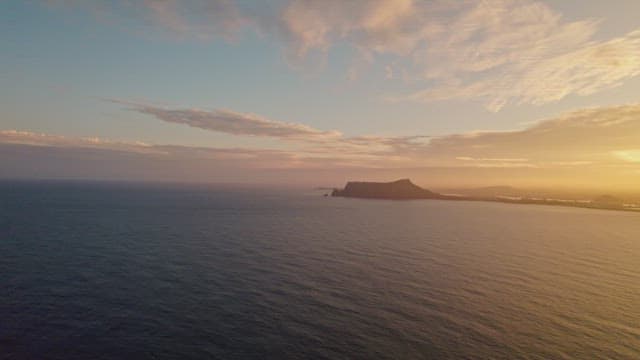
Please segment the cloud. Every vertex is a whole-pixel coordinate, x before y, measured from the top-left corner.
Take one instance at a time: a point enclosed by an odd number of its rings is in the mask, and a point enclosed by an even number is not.
[[[136,24],[141,22],[179,37],[205,40],[232,39],[247,31],[263,34],[263,39],[274,39],[281,42],[291,63],[321,58],[338,45],[353,49],[357,58],[347,70],[349,77],[355,79],[362,65],[380,61],[388,81],[399,81],[399,74],[410,82],[412,91],[389,93],[385,98],[401,101],[431,102],[457,99],[479,101],[490,111],[498,111],[510,104],[544,104],[561,100],[570,95],[586,96],[615,87],[640,74],[640,29],[599,41],[600,19],[569,20],[546,3],[534,0],[432,1],[404,0],[286,0],[266,3],[225,0],[132,0],[92,5],[116,19],[133,14]],[[88,6],[85,2],[59,0],[55,2]]]
[[[579,110],[567,113],[554,118],[541,121],[523,130],[500,132],[480,132],[452,135],[433,139],[425,150],[433,157],[455,156],[459,161],[489,162],[493,161],[527,163],[550,168],[561,166],[620,166],[622,154],[634,154],[627,149],[637,148],[640,131],[640,105],[623,105]]]
[[[266,120],[256,115],[250,115],[229,111],[221,113],[217,111],[173,110],[151,106],[133,104],[137,111],[147,113],[161,120],[237,135],[274,137],[283,140],[297,140],[288,151],[279,151],[264,149],[215,149],[152,145],[143,143],[128,143],[95,138],[73,138],[12,130],[0,132],[0,142],[47,146],[97,148],[152,153],[187,153],[200,156],[231,154],[241,157],[254,156],[258,154],[285,155],[290,159],[313,162],[322,159],[360,166],[377,167],[422,166],[477,166],[481,164],[511,164],[508,166],[533,166],[540,167],[617,165],[626,164],[636,160],[640,129],[640,104],[586,109],[566,113],[554,118],[543,120],[522,130],[495,132],[472,132],[436,137],[422,135],[410,136],[365,136],[345,137],[336,132],[325,132],[302,125]]]
[[[114,103],[125,105],[131,110],[151,116],[161,121],[185,125],[205,130],[239,136],[268,137],[290,142],[294,142],[299,145],[296,151],[304,152],[317,158],[327,156],[344,161],[348,158],[353,162],[361,163],[365,161],[373,166],[373,162],[384,159],[384,163],[412,161],[410,154],[430,136],[420,135],[389,137],[391,136],[366,136],[346,137],[338,131],[323,131],[303,124],[284,122],[265,118],[255,114],[239,112],[228,110],[173,109],[152,105],[120,100],[107,100]]]
[[[640,132],[640,105],[631,105],[586,109],[566,113],[551,119],[540,121],[522,130],[495,132],[470,132],[437,137],[425,135],[401,136],[386,136],[366,135],[346,137],[337,131],[322,131],[305,125],[266,119],[257,115],[225,110],[206,111],[191,109],[173,109],[121,101],[115,102],[125,104],[135,111],[150,115],[162,121],[187,125],[207,130],[242,136],[263,136],[296,143],[291,151],[300,159],[331,159],[356,166],[383,167],[427,166],[480,167],[536,167],[551,168],[606,164],[619,164],[623,160],[635,159],[635,153],[628,149],[635,149],[639,140],[637,136]]]
[[[538,49],[523,51],[517,54],[519,58],[502,63],[502,59],[495,59],[496,63],[486,65],[487,69],[470,70],[469,76],[462,71],[452,71],[429,75],[447,80],[437,86],[414,93],[408,99],[420,101],[432,101],[456,99],[479,99],[485,102],[487,109],[496,112],[509,103],[538,105],[560,100],[570,95],[579,95],[584,96],[621,85],[624,80],[640,75],[640,59],[637,55],[640,51],[640,31],[635,31],[620,37],[604,42],[592,42],[578,46],[569,44],[564,52],[546,54],[558,50],[545,45]],[[456,63],[453,58],[441,63]],[[535,56],[530,52],[539,52]],[[463,70],[465,64],[459,64]]]
[[[475,186],[507,183],[516,186],[569,186],[612,187],[636,189],[640,174],[640,152],[638,148],[640,129],[640,104],[584,109],[543,120],[522,130],[495,132],[472,132],[438,137],[420,136],[389,137],[385,136],[370,136],[317,138],[316,131],[266,131],[259,127],[258,133],[283,139],[311,137],[315,140],[295,142],[287,151],[264,148],[224,148],[159,145],[136,142],[122,142],[99,138],[69,137],[14,130],[0,131],[0,166],[5,176],[60,177],[73,173],[91,178],[144,178],[160,176],[164,179],[210,181],[244,181],[272,176],[279,182],[294,182],[303,177],[307,183],[321,180],[337,179],[341,182],[352,178],[388,180],[398,177],[414,177],[419,183],[446,186]],[[252,131],[242,130],[240,134],[256,134]],[[232,129],[237,129],[236,124],[225,124]],[[245,119],[235,120],[244,126]]]
[[[203,39],[207,39],[218,36],[229,39],[251,23],[250,19],[242,13],[234,1],[230,0],[192,0],[188,1],[168,0],[142,0],[139,5],[145,8],[148,12],[148,16],[153,23],[169,30],[181,36],[193,36]]]
[[[0,143],[9,144],[16,144],[47,147],[89,148],[130,152],[149,153],[153,153],[158,151],[150,145],[143,142],[121,142],[95,137],[70,137],[25,131],[9,130],[0,130]]]
[[[74,137],[15,130],[0,130],[0,145],[26,146],[34,148],[67,150],[77,154],[92,151],[99,153],[116,153],[142,156],[147,159],[151,159],[167,161],[193,161],[221,163],[236,168],[248,170],[253,169],[307,169],[329,167],[335,168],[354,167],[375,167],[381,158],[377,155],[356,151],[352,148],[334,148],[322,145],[288,150],[278,150],[263,148],[221,148],[150,144],[142,142],[124,142],[95,137]]]
[[[519,158],[483,158],[463,157],[456,157],[457,160],[470,161],[478,161],[499,162],[527,162],[528,160],[529,159]]]
[[[66,0],[40,0],[51,7],[76,7],[88,10],[101,20],[105,20],[119,27],[133,28],[137,32],[146,32],[150,29],[155,32],[160,31],[173,37],[185,39],[211,40],[218,38],[231,40],[244,29],[252,26],[253,20],[239,8],[237,1],[231,0],[190,0],[186,1],[172,0],[118,0],[106,2],[96,1]]]
[[[279,19],[286,38],[296,56],[304,56],[311,50],[327,51],[332,45],[339,41],[348,41],[364,52],[391,52],[399,54],[405,54],[411,51],[421,39],[425,32],[430,31],[430,26],[426,26],[419,21],[419,17],[425,15],[428,10],[435,8],[433,4],[424,3],[418,6],[411,0],[358,0],[350,1],[330,0],[324,1],[302,0],[292,0],[284,8]]]
[[[387,166],[408,166],[416,162],[415,154],[430,137],[423,135],[401,136],[366,136],[346,137],[338,131],[324,131],[302,124],[284,122],[265,118],[259,115],[228,110],[174,109],[128,101],[111,99],[107,101],[126,106],[130,110],[151,116],[160,121],[185,125],[205,130],[239,136],[268,137],[289,142],[288,147],[293,147],[293,158],[300,160],[297,165],[306,166],[305,160],[318,165],[321,159],[343,166],[364,166],[377,168]]]
[[[411,75],[415,84],[423,89],[407,95],[397,94],[388,97],[394,99],[430,102],[457,99],[482,101],[489,110],[498,111],[507,104],[542,104],[560,100],[570,95],[588,95],[620,85],[623,81],[640,74],[640,30],[606,41],[594,41],[600,21],[595,19],[568,22],[560,14],[544,3],[536,1],[504,0],[451,2],[401,0],[328,1],[296,0],[290,2],[281,15],[283,27],[293,53],[300,58],[313,49],[327,53],[333,44],[349,43],[366,58],[374,61],[376,55],[395,55],[403,71]]]
[[[166,122],[187,125],[192,127],[234,135],[241,135],[270,137],[288,140],[319,141],[341,137],[340,133],[336,131],[322,131],[303,124],[290,123],[267,119],[256,114],[235,112],[230,110],[172,109],[151,105],[115,100],[110,101],[127,105],[131,110],[152,116],[159,120]]]

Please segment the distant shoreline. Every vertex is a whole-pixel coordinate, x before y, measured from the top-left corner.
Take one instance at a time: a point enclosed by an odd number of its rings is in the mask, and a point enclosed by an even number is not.
[[[531,198],[519,196],[502,196],[498,195],[492,196],[452,195],[436,193],[413,184],[408,178],[386,183],[374,182],[350,182],[342,189],[333,189],[331,196],[336,197],[387,200],[437,200],[460,201],[473,201],[494,202],[510,204],[539,205],[558,206],[602,210],[608,210],[640,213],[640,206],[633,204],[625,204],[611,196],[601,196],[598,201],[590,200],[574,200],[539,198]]]
[[[640,213],[640,207],[613,206],[615,205],[608,206],[603,204],[598,204],[590,202],[581,202],[573,200],[549,200],[543,199],[539,200],[533,199],[528,199],[516,200],[496,198],[466,197],[462,197],[459,199],[442,199],[445,200],[461,200],[472,201],[493,202],[511,204],[536,205],[558,206],[563,207],[582,208],[587,209],[602,210],[619,211]]]
[[[611,206],[609,207],[591,203],[583,203],[575,202],[572,200],[513,200],[494,198],[473,197],[448,195],[447,197],[437,198],[423,198],[403,199],[381,198],[350,197],[344,196],[337,196],[347,198],[367,200],[405,201],[430,200],[457,201],[484,202],[527,205],[542,205],[562,207],[579,208],[595,210],[621,211],[625,212],[638,213],[640,214],[640,207],[617,207]]]

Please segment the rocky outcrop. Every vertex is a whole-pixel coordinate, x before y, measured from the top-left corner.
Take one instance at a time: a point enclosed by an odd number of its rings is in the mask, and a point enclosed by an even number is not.
[[[424,189],[414,184],[408,179],[404,179],[386,183],[376,182],[348,182],[344,189],[334,189],[331,196],[346,197],[383,199],[407,200],[410,199],[442,199],[447,197],[437,193]]]

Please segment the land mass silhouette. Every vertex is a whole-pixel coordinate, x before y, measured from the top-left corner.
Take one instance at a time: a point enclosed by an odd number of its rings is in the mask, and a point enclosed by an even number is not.
[[[433,199],[442,200],[473,201],[486,201],[519,204],[531,204],[564,206],[610,210],[618,210],[640,212],[640,205],[635,205],[631,204],[627,205],[618,199],[607,195],[602,196],[590,201],[567,200],[544,198],[491,196],[449,195],[442,194],[428,190],[414,184],[408,179],[402,179],[390,182],[379,182],[349,181],[343,189],[333,189],[331,196],[336,197],[361,198],[393,200]]]
[[[347,183],[344,189],[334,189],[331,196],[344,197],[387,199],[405,200],[412,199],[447,199],[451,196],[442,195],[420,187],[414,184],[408,179],[402,179],[391,182],[357,182],[351,181]]]

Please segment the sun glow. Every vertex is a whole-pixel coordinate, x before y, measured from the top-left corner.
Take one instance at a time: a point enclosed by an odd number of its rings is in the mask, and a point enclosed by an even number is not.
[[[620,159],[631,162],[640,162],[640,149],[632,149],[634,150],[616,151],[615,150],[614,155]]]

